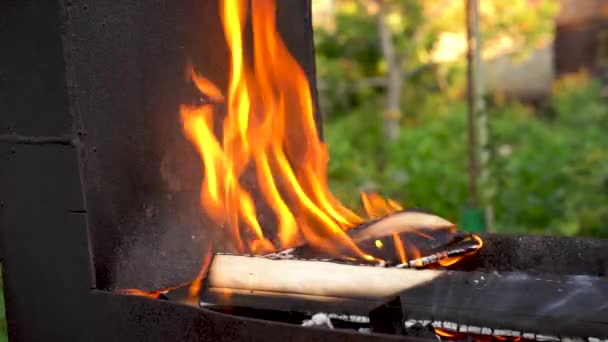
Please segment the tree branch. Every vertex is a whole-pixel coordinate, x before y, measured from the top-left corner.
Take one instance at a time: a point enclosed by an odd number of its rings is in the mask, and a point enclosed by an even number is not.
[[[382,53],[383,56],[388,66],[389,72],[395,65],[395,55],[394,46],[391,35],[385,21],[385,6],[382,0],[375,0],[379,7],[377,15],[377,19],[378,31]]]

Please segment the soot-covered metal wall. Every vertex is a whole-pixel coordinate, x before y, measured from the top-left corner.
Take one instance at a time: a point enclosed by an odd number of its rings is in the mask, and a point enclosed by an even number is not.
[[[253,322],[161,301],[112,294],[97,290],[127,287],[159,288],[190,280],[199,269],[204,243],[216,227],[204,227],[198,202],[201,171],[199,157],[180,132],[178,106],[189,91],[184,72],[188,60],[218,85],[225,85],[228,74],[227,54],[215,0],[148,0],[144,1],[78,0],[35,1],[0,1],[0,213],[0,252],[10,340],[26,341],[133,340],[269,340],[298,338],[308,340],[331,335],[310,329],[280,326],[269,332],[269,323]],[[280,0],[278,22],[286,43],[303,67],[311,81],[315,80],[309,0]]]
[[[199,155],[183,135],[179,114],[179,104],[193,100],[194,87],[185,77],[188,63],[223,89],[227,86],[230,60],[219,13],[219,0],[115,1],[66,0],[36,5],[29,1],[3,1],[0,28],[3,51],[0,61],[0,103],[2,110],[0,133],[7,143],[52,142],[76,147],[79,159],[78,172],[82,182],[84,202],[76,206],[86,216],[97,288],[110,290],[120,288],[159,289],[192,280],[198,272],[209,241],[217,237],[219,228],[204,219],[199,200],[202,167]],[[314,59],[309,0],[277,0],[277,21],[280,32],[290,50],[306,72],[314,94]]]
[[[203,218],[199,197],[202,171],[200,158],[190,143],[184,138],[178,113],[180,103],[189,101],[194,89],[185,77],[186,64],[192,63],[197,70],[225,90],[229,75],[229,56],[219,15],[219,1],[181,0],[173,1],[66,1],[66,33],[63,38],[72,116],[76,118],[75,124],[82,132],[82,170],[98,287],[154,289],[186,282],[194,278],[200,266],[209,241],[218,236],[219,228]],[[314,61],[309,3],[301,0],[277,0],[279,28],[290,50],[303,67],[314,87]]]

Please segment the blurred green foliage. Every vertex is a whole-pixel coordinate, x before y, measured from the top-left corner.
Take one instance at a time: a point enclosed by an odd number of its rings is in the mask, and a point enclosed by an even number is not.
[[[601,95],[598,82],[586,79],[575,86],[567,85],[560,81],[554,91],[549,105],[541,111],[517,102],[509,102],[491,106],[490,111],[493,146],[492,169],[496,217],[494,231],[608,237],[608,134],[608,107]],[[403,122],[405,128],[398,141],[389,143],[384,139],[380,120],[376,110],[364,106],[345,115],[330,119],[325,126],[325,137],[330,150],[329,176],[331,185],[337,196],[352,207],[357,205],[359,191],[376,191],[400,201],[408,207],[425,207],[456,222],[467,193],[465,129],[466,105],[462,100],[453,100],[431,115],[422,115]]]
[[[462,97],[465,83],[464,43],[465,35],[464,1],[456,0],[432,1],[410,0],[381,0],[386,6],[386,22],[394,45],[395,57],[400,61],[406,82],[402,97],[404,113],[423,115],[420,105],[433,112],[438,101],[444,103],[445,97],[452,98]],[[381,107],[385,90],[381,82],[387,67],[381,50],[377,19],[378,7],[375,0],[313,0],[313,6],[323,7],[330,3],[334,9],[330,20],[323,18],[314,18],[322,24],[316,26],[314,33],[321,104],[325,115],[333,117],[348,114],[359,109],[364,105],[374,104],[368,108]],[[536,47],[551,41],[554,25],[554,17],[559,9],[557,0],[536,0],[532,6],[530,0],[489,0],[480,2],[481,30],[485,54],[492,54],[507,49],[516,58],[523,56]],[[446,54],[462,55],[448,63],[437,63],[434,49],[439,45],[441,34],[449,33],[453,46],[443,50],[442,56]]]
[[[606,132],[608,121],[608,107],[605,100],[600,96],[600,85],[582,74],[567,77],[557,82],[548,107],[543,111],[537,111],[515,103],[495,107],[492,112],[492,129],[497,152],[493,161],[493,173],[496,179],[497,230],[506,231],[608,237],[608,141]]]
[[[322,106],[325,117],[324,133],[331,157],[328,172],[332,189],[339,198],[352,207],[358,206],[358,191],[376,191],[400,201],[407,207],[424,207],[456,222],[467,197],[466,148],[466,105],[463,98],[464,70],[463,60],[434,65],[408,80],[402,95],[402,131],[397,141],[388,142],[384,135],[381,116],[384,92],[381,86],[364,83],[383,75],[382,55],[379,51],[374,18],[364,11],[337,11],[333,29],[317,28],[315,37]],[[505,100],[491,94],[487,98],[491,138],[491,184],[484,190],[492,192],[495,217],[494,231],[608,237],[608,111],[606,99],[602,97],[600,84],[582,72],[556,80],[550,93],[541,105],[532,106],[515,100]],[[508,1],[494,0],[492,4],[503,11],[504,16],[497,15],[495,22],[481,22],[486,41],[491,45],[492,37],[507,36],[520,41],[524,40],[519,51],[535,47],[540,38],[551,34],[556,7],[555,1],[537,1],[537,11],[532,11],[519,0]],[[422,41],[419,62],[437,39],[437,31],[429,30]],[[444,30],[457,24],[443,20],[435,26]],[[421,11],[412,11],[416,23],[431,18],[419,18]],[[403,21],[408,21],[408,12],[403,11]],[[412,0],[401,0],[401,4],[416,2]],[[513,53],[512,57],[516,60],[522,53]]]

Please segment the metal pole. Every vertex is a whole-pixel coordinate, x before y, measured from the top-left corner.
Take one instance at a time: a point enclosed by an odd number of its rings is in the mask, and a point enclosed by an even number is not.
[[[477,120],[478,156],[478,169],[479,177],[477,181],[480,193],[480,203],[484,207],[485,229],[490,231],[493,224],[493,196],[491,184],[490,165],[490,155],[491,157],[490,142],[489,119],[485,108],[481,53],[482,47],[481,34],[479,24],[479,0],[473,0],[474,30],[474,35],[475,45],[473,62],[474,86],[474,104],[475,116]]]
[[[468,179],[469,183],[468,194],[468,206],[474,209],[477,205],[477,159],[475,113],[474,82],[473,67],[473,57],[475,46],[474,28],[475,8],[475,4],[476,0],[464,0],[466,4],[466,26],[467,48],[466,59],[467,57],[467,101],[468,105],[467,116],[467,123],[468,143],[467,147],[468,163]]]

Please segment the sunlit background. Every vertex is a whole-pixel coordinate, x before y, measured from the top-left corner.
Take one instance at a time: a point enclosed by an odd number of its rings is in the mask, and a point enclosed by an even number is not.
[[[603,82],[608,64],[608,0],[485,0],[480,2],[478,25],[481,39],[479,80],[483,107],[475,114],[488,122],[486,127],[474,127],[476,134],[488,136],[476,149],[479,160],[478,185],[476,210],[485,220],[483,229],[499,232],[608,237],[608,91]],[[332,189],[340,199],[354,207],[358,205],[358,191],[376,191],[400,201],[407,207],[425,208],[456,222],[467,222],[468,178],[467,167],[466,30],[465,0],[313,0],[313,4],[319,90],[324,123],[324,133],[331,155],[329,173]]]

